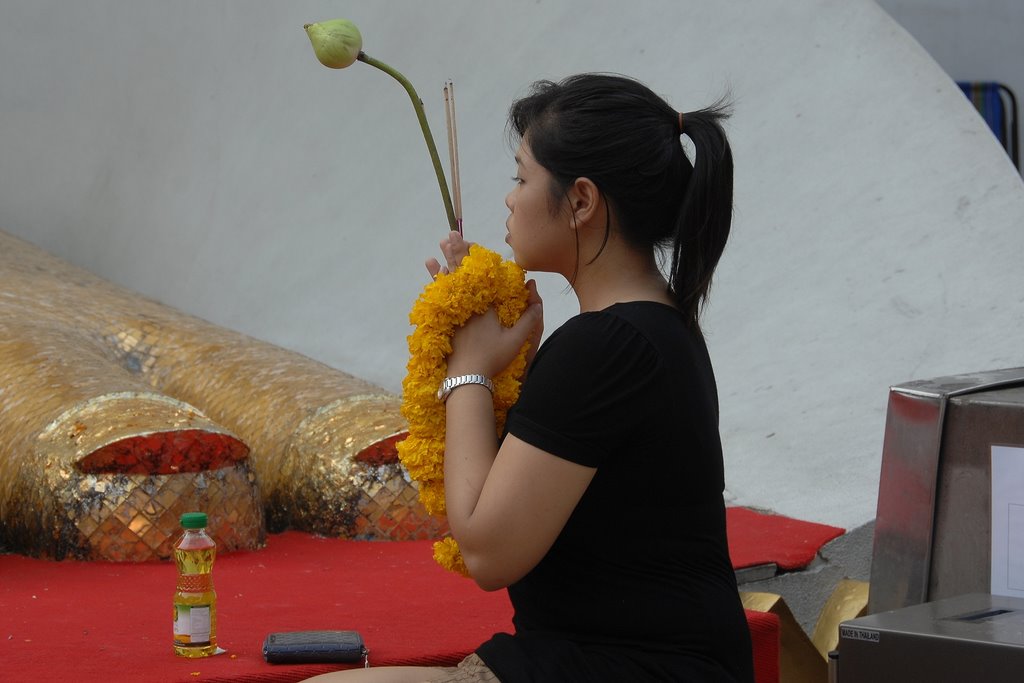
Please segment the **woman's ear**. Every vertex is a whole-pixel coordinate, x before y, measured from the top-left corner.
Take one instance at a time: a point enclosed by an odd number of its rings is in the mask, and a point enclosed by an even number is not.
[[[598,215],[598,207],[602,199],[601,192],[590,178],[580,177],[573,181],[566,193],[569,203],[569,208],[576,226],[580,227],[588,223]]]

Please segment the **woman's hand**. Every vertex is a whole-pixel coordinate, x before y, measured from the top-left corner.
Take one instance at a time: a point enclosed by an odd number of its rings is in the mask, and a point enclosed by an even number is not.
[[[526,284],[530,293],[527,308],[513,327],[506,327],[501,324],[494,309],[472,317],[462,327],[455,331],[452,341],[452,351],[447,360],[449,375],[479,373],[492,378],[509,366],[527,339],[531,344],[527,362],[532,360],[543,331],[543,317],[542,302],[532,280]]]
[[[446,274],[455,270],[467,254],[473,243],[465,241],[460,233],[453,231],[448,234],[447,238],[440,242],[439,246],[446,262],[446,266],[442,266],[436,258],[429,258],[425,263],[428,272],[432,278],[436,278],[439,274]]]
[[[530,347],[527,358],[527,368],[532,361],[542,338],[543,330],[542,302],[534,280],[525,283],[529,292],[526,310],[516,325],[511,328],[502,327],[493,309],[484,315],[475,316],[456,332],[452,340],[453,350],[448,359],[448,375],[480,373],[492,378],[506,368],[513,360],[525,341],[530,340]],[[446,263],[443,267],[436,258],[429,258],[425,263],[428,272],[432,278],[452,272],[460,265],[473,243],[465,241],[460,233],[453,231],[438,244]]]

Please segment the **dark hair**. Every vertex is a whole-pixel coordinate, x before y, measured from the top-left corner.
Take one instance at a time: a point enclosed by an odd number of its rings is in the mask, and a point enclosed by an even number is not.
[[[733,166],[731,150],[720,122],[728,116],[728,106],[721,101],[708,108],[682,114],[682,127],[679,113],[645,85],[624,76],[605,74],[580,74],[558,82],[540,81],[534,83],[529,94],[513,103],[508,116],[512,134],[520,139],[527,138],[533,158],[555,178],[554,197],[559,200],[573,180],[584,176],[594,182],[615,212],[623,238],[636,247],[667,248],[670,254],[669,292],[693,328],[699,329],[699,315],[707,297],[713,274],[729,236],[732,214]],[[679,136],[688,135],[694,146],[694,163],[688,159]]]

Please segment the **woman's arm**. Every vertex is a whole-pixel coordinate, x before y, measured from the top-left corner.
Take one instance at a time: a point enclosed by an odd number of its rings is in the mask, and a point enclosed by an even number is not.
[[[490,392],[482,385],[465,385],[454,390],[447,400],[446,411],[445,485],[448,522],[471,574],[480,586],[489,591],[507,586],[522,577],[540,561],[556,539],[597,470],[567,461],[508,435],[499,447]],[[475,317],[456,333],[448,363],[449,376],[478,373],[490,377],[505,368],[541,320],[540,302],[531,305],[513,328],[503,328],[493,311]]]
[[[542,559],[561,531],[596,471],[557,457],[508,434],[499,449],[491,395],[484,386],[471,384],[458,387],[450,394],[446,406],[445,486],[448,523],[473,578],[487,591],[502,588],[521,578]],[[492,378],[507,366],[528,338],[531,343],[531,358],[539,343],[543,327],[542,303],[531,281],[529,306],[514,328],[503,328],[493,311],[473,318],[455,334],[447,371],[448,376],[479,373]],[[446,268],[433,259],[427,261],[427,268],[432,276],[455,269],[470,247],[458,233],[452,233],[440,245]]]
[[[477,386],[469,391],[458,390],[450,397],[447,422],[448,434],[445,459],[445,486],[449,525],[474,580],[485,590],[501,589],[520,579],[539,563],[555,541],[597,470],[562,459],[509,435],[497,449],[490,397],[485,388]]]

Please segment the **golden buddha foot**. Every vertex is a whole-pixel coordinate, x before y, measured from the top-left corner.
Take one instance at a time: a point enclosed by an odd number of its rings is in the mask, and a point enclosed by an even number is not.
[[[294,528],[331,536],[388,540],[436,538],[445,532],[444,521],[429,517],[416,500],[416,490],[400,465],[393,445],[406,433],[398,398],[368,383],[300,355],[220,327],[134,294],[62,261],[25,242],[0,232],[0,544],[12,551],[57,558],[140,560],[168,558],[181,511],[205,510],[211,518],[211,531],[223,551],[261,546],[265,532]]]

